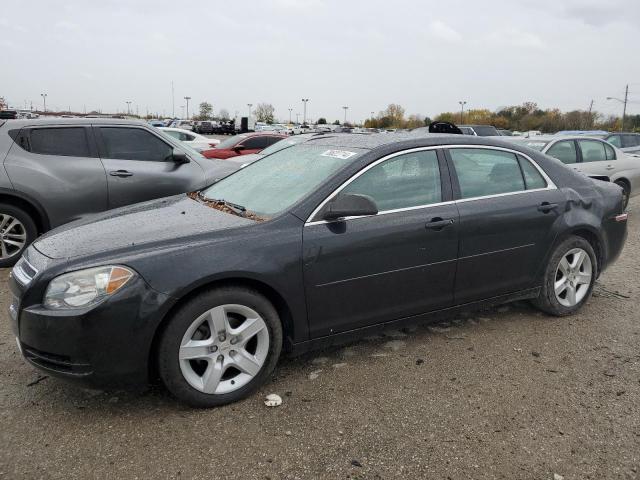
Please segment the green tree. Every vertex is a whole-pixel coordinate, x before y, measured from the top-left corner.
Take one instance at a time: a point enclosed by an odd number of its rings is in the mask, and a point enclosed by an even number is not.
[[[317,120],[317,124],[321,124],[326,125],[327,123],[327,122],[326,118],[322,117],[321,117]]]
[[[335,120],[333,123],[333,125],[340,125],[340,121],[339,120]]]
[[[199,114],[198,114],[196,119],[199,120],[209,120],[212,118],[213,108],[211,104],[207,102],[202,102],[199,106]]]
[[[264,122],[271,125],[274,121],[274,115],[275,109],[272,104],[263,103],[259,103],[256,107],[254,112],[256,116],[257,121]]]

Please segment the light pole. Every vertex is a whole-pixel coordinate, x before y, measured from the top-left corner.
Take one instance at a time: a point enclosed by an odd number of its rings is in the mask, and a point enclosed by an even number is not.
[[[460,101],[458,102],[461,106],[460,122],[462,125],[463,121],[464,107],[467,102],[465,101]]]
[[[247,105],[249,109],[248,117],[250,120],[251,116],[251,109],[253,105],[252,103],[248,103]]]
[[[626,115],[626,109],[628,101],[628,93],[629,87],[630,86],[626,85],[625,92],[624,100],[614,97],[607,97],[607,100],[615,100],[623,104],[623,112],[621,126],[621,131],[624,131],[624,127]]]
[[[292,117],[292,110],[294,109],[290,108],[288,109],[289,111],[289,124],[291,124],[291,119],[292,121],[291,115]]]
[[[185,106],[183,105],[180,106],[181,110],[181,118],[185,119],[184,118],[184,112]]]
[[[349,107],[348,106],[344,106],[342,107],[344,110],[344,120],[343,125],[347,123],[347,111]]]
[[[132,102],[131,101],[127,101],[125,102],[127,105],[127,115],[130,115],[130,106]]]
[[[189,100],[192,98],[189,96],[185,96],[184,98],[186,102],[186,119],[189,120]]]
[[[45,93],[41,93],[41,95],[43,99],[43,110],[45,114],[46,112],[46,100],[47,94]]]
[[[306,116],[307,102],[309,101],[308,97],[307,99],[302,99],[304,109],[303,110],[303,125],[306,125]]]

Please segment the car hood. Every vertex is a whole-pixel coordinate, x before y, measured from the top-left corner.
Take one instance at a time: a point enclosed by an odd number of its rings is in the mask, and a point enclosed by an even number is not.
[[[223,212],[207,206],[183,194],[133,205],[98,214],[60,227],[50,232],[36,241],[33,245],[39,252],[51,258],[68,258],[95,254],[170,240],[174,240],[214,231],[255,224],[255,221]]]
[[[242,164],[232,162],[228,162],[216,159],[211,159],[203,157],[197,161],[202,167],[204,171],[207,186],[222,178],[223,178],[238,170]]]

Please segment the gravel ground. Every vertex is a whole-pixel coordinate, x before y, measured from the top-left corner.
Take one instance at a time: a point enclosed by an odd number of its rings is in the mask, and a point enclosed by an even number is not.
[[[84,390],[38,373],[21,360],[10,332],[6,301],[6,270],[0,274],[0,478],[177,478],[308,479],[312,478],[553,479],[555,474],[568,479],[640,478],[640,315],[636,299],[640,294],[640,222],[632,216],[628,241],[622,258],[601,277],[595,295],[578,316],[560,319],[543,316],[523,302],[475,313],[445,324],[369,338],[351,346],[281,361],[272,381],[251,398],[233,405],[207,411],[184,408],[158,387],[141,394]],[[266,408],[262,400],[267,393],[282,395],[282,406]],[[631,211],[640,209],[640,198],[631,203]]]

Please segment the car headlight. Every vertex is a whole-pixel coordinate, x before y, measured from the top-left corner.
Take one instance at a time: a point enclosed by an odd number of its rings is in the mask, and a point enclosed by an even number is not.
[[[95,305],[119,290],[134,276],[134,272],[126,267],[118,266],[105,266],[72,272],[57,277],[50,282],[44,295],[44,307],[51,309],[63,309],[84,308]]]

